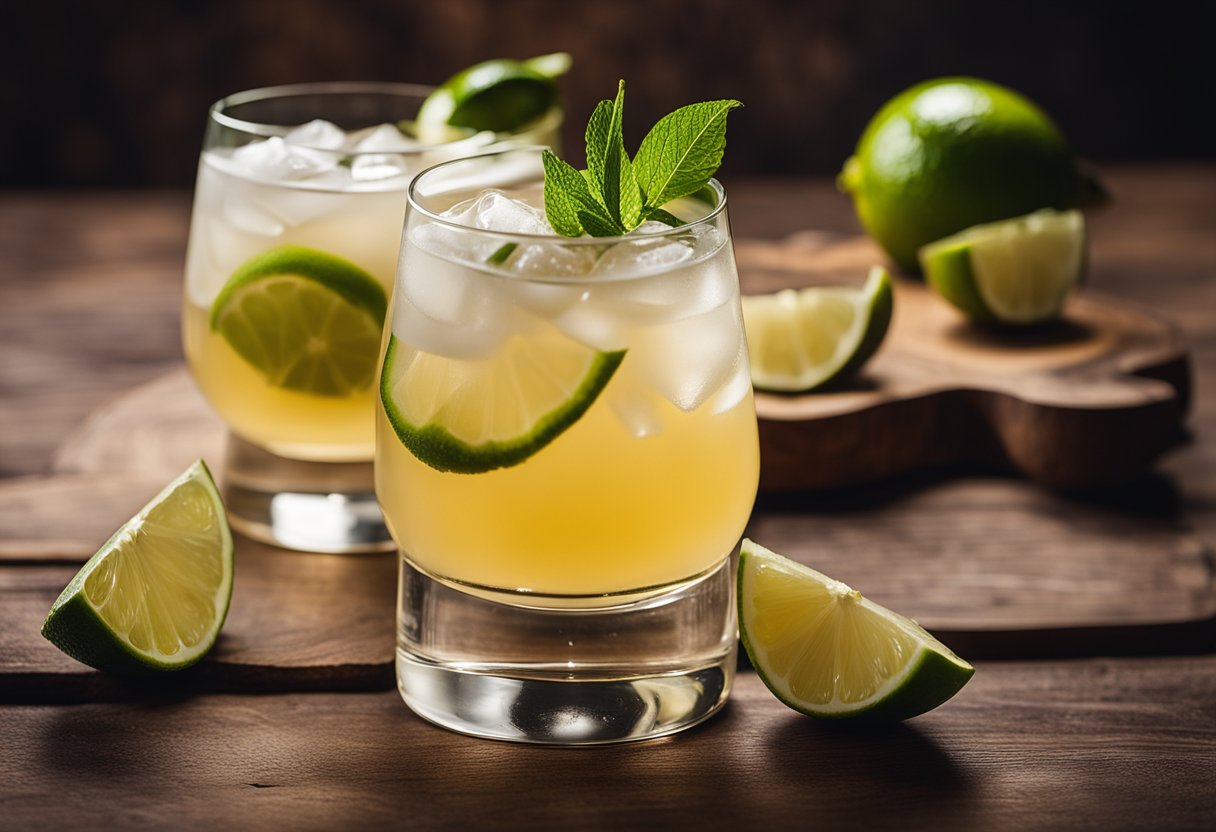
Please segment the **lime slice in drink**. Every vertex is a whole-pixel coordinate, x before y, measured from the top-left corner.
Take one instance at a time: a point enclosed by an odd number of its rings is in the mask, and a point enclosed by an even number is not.
[[[260,372],[272,386],[319,396],[339,397],[369,387],[374,380],[382,326],[387,304],[385,291],[375,278],[351,262],[321,251],[298,246],[280,246],[253,257],[234,272],[213,303],[209,327],[221,334],[237,353]]]
[[[419,351],[390,335],[381,378],[381,396],[385,411],[398,438],[419,460],[437,470],[460,473],[481,473],[522,463],[549,444],[580,419],[606,387],[624,357],[626,351],[600,352],[555,334],[552,338],[514,337],[507,339],[491,358],[468,360],[439,356]]]
[[[558,102],[558,92],[555,79],[569,70],[571,59],[567,53],[555,53],[521,61],[502,59],[490,60],[464,69],[440,85],[424,102],[417,115],[416,128],[420,137],[426,142],[430,136],[443,137],[448,126],[502,132],[514,130],[539,118]]]
[[[787,289],[772,295],[743,296],[742,303],[749,349],[752,380],[757,389],[785,392],[802,392],[824,387],[853,373],[878,349],[888,329],[893,309],[892,281],[884,268],[874,266],[863,288],[815,287],[799,290]]]
[[[185,668],[201,659],[214,644],[228,612],[233,580],[233,545],[221,499],[205,464],[200,460],[192,465],[123,526],[85,564],[53,604],[41,630],[44,637],[73,658],[98,669],[124,673]]]
[[[1043,322],[1058,316],[1068,292],[1079,280],[1084,263],[1086,239],[1083,215],[1076,210],[1062,212],[1043,210],[1022,217],[973,227],[923,247],[918,253],[927,281],[948,300],[974,321],[1007,324],[1031,324]]]
[[[744,539],[738,574],[738,602],[741,639],[750,659],[765,685],[785,704],[805,714],[825,718],[905,719],[924,713],[954,696],[974,674],[974,668],[947,648],[914,621],[871,602],[846,585]]]

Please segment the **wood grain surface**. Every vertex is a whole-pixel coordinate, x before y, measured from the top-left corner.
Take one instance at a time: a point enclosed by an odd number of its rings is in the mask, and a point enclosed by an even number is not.
[[[421,723],[391,691],[199,695],[200,688],[89,690],[65,698],[120,700],[58,705],[53,684],[20,705],[0,705],[0,828],[367,828],[389,824],[426,828],[725,828],[1207,829],[1216,803],[1216,654],[1201,630],[1139,620],[1122,629],[1081,630],[1090,657],[1061,661],[978,661],[976,678],[950,704],[887,733],[830,731],[785,709],[745,672],[725,713],[685,735],[639,746],[578,751],[526,748],[468,740]],[[920,616],[953,616],[961,634],[968,623],[955,608],[931,608],[938,584],[967,588],[984,601],[987,620],[1008,622],[1031,610],[1044,621],[1074,622],[1078,592],[1103,610],[1149,612],[1136,597],[1146,591],[1186,616],[1202,616],[1216,543],[1216,167],[1151,165],[1109,171],[1114,206],[1092,217],[1092,288],[1150,308],[1179,325],[1192,352],[1195,384],[1189,443],[1166,454],[1154,474],[1114,489],[1062,495],[1001,474],[944,469],[830,493],[795,492],[762,498],[749,531],[760,541],[830,570],[879,600],[912,599]],[[122,459],[55,471],[54,456],[114,394],[159,378],[181,363],[177,320],[189,195],[187,194],[7,194],[0,196],[0,452],[0,618],[23,603],[34,627],[63,577],[160,484],[108,468]],[[857,233],[849,207],[827,181],[729,183],[735,237],[779,239],[805,228],[829,242]],[[313,658],[324,654],[325,612],[297,619],[323,640]],[[1048,628],[1032,647],[1044,657],[1066,642]],[[1048,593],[1028,608],[1027,584]],[[262,562],[268,578],[292,561]],[[989,634],[985,649],[998,656],[1006,649]],[[0,639],[23,627],[4,619]],[[299,672],[281,687],[303,686]],[[0,640],[0,662],[12,643]]]
[[[643,744],[587,749],[540,748],[468,739],[426,724],[407,710],[395,693],[196,697],[63,707],[33,706],[6,709],[0,728],[0,776],[6,828],[29,830],[79,828],[165,829],[666,829],[1043,829],[1144,830],[1209,828],[1216,783],[1216,712],[1212,707],[1212,658],[985,665],[950,705],[897,727],[862,732],[833,730],[778,705],[753,674],[741,676],[725,711],[683,735]]]
[[[1126,507],[1079,501],[1061,507],[1059,498],[992,476],[822,495],[800,494],[762,497],[746,534],[862,590],[868,597],[917,619],[959,652],[974,659],[1205,652],[1216,648],[1216,567],[1202,541],[1159,500],[1127,517]],[[0,701],[92,701],[129,696],[131,687],[66,658],[37,634],[45,612],[81,562],[148,498],[198,456],[222,461],[223,430],[182,367],[101,407],[56,455],[57,476],[0,485],[0,596],[12,598],[0,611]],[[390,555],[352,557],[287,552],[237,536],[235,590],[221,640],[198,668],[172,679],[173,685],[192,691],[386,689],[393,684],[395,558]]]

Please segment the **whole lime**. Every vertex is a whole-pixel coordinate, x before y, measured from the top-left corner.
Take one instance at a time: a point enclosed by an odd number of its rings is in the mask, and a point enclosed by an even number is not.
[[[852,196],[860,223],[903,269],[918,272],[918,248],[972,226],[1027,214],[1041,208],[1065,209],[1080,206],[1102,195],[1101,188],[1082,171],[1062,133],[1046,113],[1027,98],[1003,86],[976,78],[954,77],[925,81],[897,95],[883,106],[866,127],[853,156],[846,161],[837,185]]]

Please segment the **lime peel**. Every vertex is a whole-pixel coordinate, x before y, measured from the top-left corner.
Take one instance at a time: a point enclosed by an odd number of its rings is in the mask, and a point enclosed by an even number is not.
[[[213,647],[229,610],[233,579],[233,543],[220,495],[204,462],[199,459],[124,524],[84,565],[54,602],[41,628],[42,635],[70,657],[100,670],[130,674],[179,670],[195,664]]]
[[[763,684],[784,704],[806,715],[828,719],[904,720],[926,712],[953,697],[973,675],[975,669],[910,619],[875,604],[850,587],[745,539],[742,543],[737,585],[741,641]]]
[[[559,102],[555,79],[569,70],[571,59],[567,53],[554,53],[520,61],[505,59],[493,59],[465,68],[448,79],[433,91],[420,108],[415,123],[421,138],[442,138],[450,126],[481,131],[506,132],[518,129],[541,118]]]
[[[262,252],[241,265],[226,282],[212,305],[209,322],[211,330],[219,332],[238,355],[261,373],[269,385],[319,396],[344,396],[369,387],[374,380],[381,330],[387,307],[387,295],[381,283],[356,264],[326,252],[301,246],[284,245]]]
[[[793,393],[826,388],[851,376],[877,351],[887,333],[893,313],[894,295],[891,279],[885,268],[874,266],[861,289],[842,287],[811,287],[800,290],[787,289],[772,295],[743,296],[742,305],[748,337],[751,374],[754,386],[759,390]]]
[[[1074,155],[1060,129],[1044,111],[1021,94],[994,83],[970,77],[946,77],[919,83],[889,100],[871,119],[837,181],[838,187],[852,197],[860,223],[901,267],[912,272],[919,268],[916,255],[920,247],[971,226],[1021,215],[1046,207],[1061,209],[1080,207],[1102,200],[1105,189]]]
[[[425,424],[415,424],[406,417],[394,394],[394,385],[406,368],[396,368],[400,343],[395,335],[390,335],[385,352],[380,388],[380,394],[387,418],[399,440],[418,460],[439,471],[466,474],[483,473],[520,464],[552,442],[582,417],[603,391],[624,359],[626,351],[594,352],[579,382],[563,401],[537,417],[526,432],[506,438],[470,443],[455,435],[443,422],[444,411],[442,407]],[[479,388],[479,384],[470,384],[469,388]]]
[[[1008,220],[976,226],[923,247],[918,254],[927,282],[974,322],[1014,325],[1031,325],[1051,320],[1059,315],[1069,291],[1078,283],[1084,266],[1086,242],[1084,218],[1079,210],[1060,212],[1047,209]]]

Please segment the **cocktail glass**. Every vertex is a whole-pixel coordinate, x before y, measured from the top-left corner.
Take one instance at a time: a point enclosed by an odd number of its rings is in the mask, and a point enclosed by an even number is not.
[[[231,430],[222,487],[233,527],[249,536],[292,549],[338,552],[392,549],[371,489],[374,434],[373,388],[383,315],[395,272],[408,185],[415,173],[437,162],[476,153],[503,142],[553,144],[562,115],[558,108],[510,136],[445,129],[423,141],[409,139],[396,125],[414,117],[431,89],[412,85],[380,83],[322,83],[258,89],[229,96],[211,107],[198,173],[187,258],[183,312],[183,339],[187,359],[200,389]]]
[[[676,229],[651,222],[624,238],[559,238],[544,224],[540,151],[520,149],[441,164],[421,174],[411,186],[397,282],[385,337],[377,417],[376,494],[400,551],[397,672],[402,698],[420,716],[453,730],[484,737],[542,743],[591,744],[650,738],[678,731],[706,718],[724,703],[733,680],[736,646],[732,554],[753,506],[758,476],[757,429],[724,190],[713,181],[711,201],[688,198],[665,207],[688,223]]]

